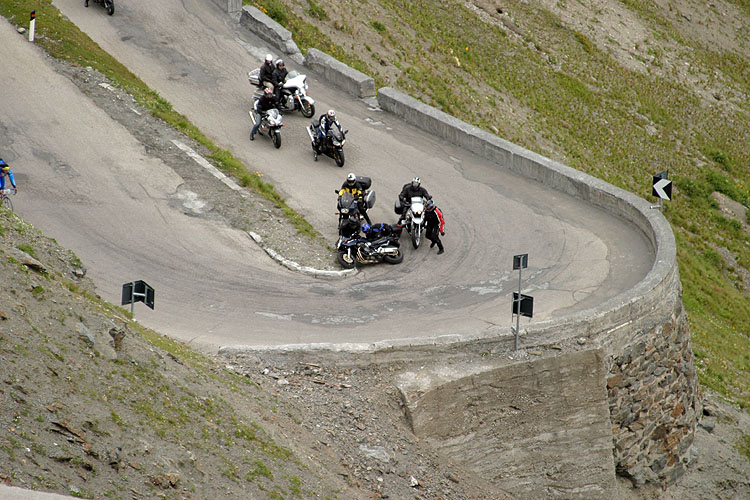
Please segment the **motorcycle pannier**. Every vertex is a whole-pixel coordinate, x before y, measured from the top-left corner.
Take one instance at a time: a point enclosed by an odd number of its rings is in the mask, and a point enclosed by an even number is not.
[[[251,84],[258,86],[260,85],[259,76],[260,70],[261,69],[257,68],[248,73],[248,77]]]
[[[371,179],[370,177],[362,176],[357,176],[356,179],[362,186],[362,188],[366,190],[371,188]]]

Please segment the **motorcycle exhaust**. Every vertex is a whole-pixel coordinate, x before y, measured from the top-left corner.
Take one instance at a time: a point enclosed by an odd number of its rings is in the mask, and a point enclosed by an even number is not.
[[[305,128],[312,142],[314,142],[314,138],[309,126]]]

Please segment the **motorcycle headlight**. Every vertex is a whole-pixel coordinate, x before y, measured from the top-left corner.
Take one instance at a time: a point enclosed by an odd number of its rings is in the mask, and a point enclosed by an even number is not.
[[[344,208],[339,211],[343,214],[348,214],[349,210],[349,209]]]
[[[333,139],[332,142],[334,146],[340,146],[341,144],[340,142],[335,139]]]
[[[417,216],[421,216],[422,212],[423,211],[414,211],[414,215]]]

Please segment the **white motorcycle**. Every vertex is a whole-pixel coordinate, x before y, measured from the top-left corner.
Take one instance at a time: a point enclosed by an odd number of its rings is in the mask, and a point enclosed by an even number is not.
[[[415,249],[419,248],[426,223],[424,215],[424,201],[422,197],[416,196],[411,198],[411,202],[406,215],[405,225],[408,232],[410,233],[413,246]]]
[[[308,94],[308,86],[306,82],[306,75],[297,72],[293,70],[288,73],[282,88],[279,103],[282,111],[294,111],[299,110],[304,117],[311,118],[315,113],[315,108],[314,101]],[[256,68],[248,73],[249,82],[253,85],[260,87],[259,75],[260,69]]]
[[[281,138],[280,129],[284,126],[282,116],[278,109],[272,108],[262,115],[260,127],[258,129],[258,133],[262,135],[268,135],[271,139],[276,149],[280,148],[281,144]],[[249,112],[254,126],[256,122],[256,109],[258,100],[256,100],[253,107]]]

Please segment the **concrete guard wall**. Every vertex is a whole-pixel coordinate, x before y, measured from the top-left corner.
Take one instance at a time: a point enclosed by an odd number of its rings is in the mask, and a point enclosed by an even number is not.
[[[306,359],[311,354],[340,364],[399,363],[407,367],[397,382],[412,430],[501,488],[513,491],[518,498],[612,498],[615,485],[613,470],[637,486],[647,483],[672,484],[691,460],[690,448],[701,409],[686,316],[682,306],[674,236],[666,219],[643,199],[600,180],[511,143],[387,87],[378,90],[378,106],[413,125],[487,159],[503,168],[578,198],[630,222],[645,234],[655,251],[654,264],[645,278],[631,289],[594,308],[565,317],[531,324],[521,332],[522,351],[515,352],[509,327],[478,335],[449,335],[431,339],[406,339],[368,344],[302,345],[265,348],[226,345],[219,353],[232,357]],[[304,63],[358,98],[374,95],[367,77],[321,52],[310,49]],[[257,35],[290,54],[299,53],[289,33],[255,8],[244,6],[240,23]],[[419,364],[430,366],[430,370],[415,370]],[[492,359],[491,365],[477,360]]]

